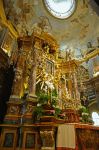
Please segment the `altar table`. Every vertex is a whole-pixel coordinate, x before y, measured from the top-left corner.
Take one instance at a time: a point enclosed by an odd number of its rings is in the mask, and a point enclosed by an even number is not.
[[[72,124],[68,123],[70,124],[63,124],[58,126],[56,141],[56,150],[99,150],[99,127],[91,125],[78,123],[70,123]]]

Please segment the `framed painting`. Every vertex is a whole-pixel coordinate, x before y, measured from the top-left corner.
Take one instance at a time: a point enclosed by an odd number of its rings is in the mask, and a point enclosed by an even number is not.
[[[9,147],[7,148],[12,147],[13,147],[14,141],[14,133],[5,133],[4,144],[3,142],[3,147]]]
[[[12,34],[11,34],[9,30],[7,30],[4,37],[3,41],[1,45],[1,49],[9,56],[11,55],[11,53],[15,39]]]
[[[25,148],[28,149],[35,149],[35,133],[27,133],[26,135]]]
[[[49,74],[54,75],[54,62],[52,62],[52,61],[47,59],[46,62],[46,72]]]

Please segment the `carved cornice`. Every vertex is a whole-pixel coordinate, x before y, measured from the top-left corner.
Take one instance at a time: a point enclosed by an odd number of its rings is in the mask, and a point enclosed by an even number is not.
[[[45,32],[43,32],[40,34],[34,32],[31,36],[27,36],[21,37],[18,38],[19,43],[24,45],[24,44],[28,46],[29,46],[38,41],[40,43],[39,46],[41,46],[41,43],[47,43],[51,48],[51,50],[52,48],[55,53],[58,49],[59,47],[60,46],[56,43],[58,42],[53,38],[53,36]]]
[[[64,73],[68,73],[69,71],[73,71],[71,72],[75,71],[76,68],[77,70],[78,66],[78,62],[77,64],[76,60],[62,61],[64,60],[60,61],[59,59],[59,62],[57,64],[58,69],[61,69]]]

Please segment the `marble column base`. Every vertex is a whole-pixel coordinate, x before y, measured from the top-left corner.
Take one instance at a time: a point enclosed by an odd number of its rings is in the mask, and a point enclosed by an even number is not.
[[[6,114],[4,119],[4,123],[9,124],[19,124],[20,122],[21,114],[22,102],[18,96],[12,95],[11,95],[10,99],[7,103],[7,114]]]
[[[33,124],[35,119],[34,118],[34,114],[33,116],[34,112],[34,111],[37,105],[37,96],[35,95],[31,95],[29,94],[26,101],[26,111],[24,115],[23,120],[24,123]]]

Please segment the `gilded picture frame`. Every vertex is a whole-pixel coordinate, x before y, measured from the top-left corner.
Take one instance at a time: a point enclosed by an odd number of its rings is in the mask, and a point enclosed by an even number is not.
[[[52,60],[46,59],[46,72],[49,74],[54,75],[54,62],[50,61]]]

